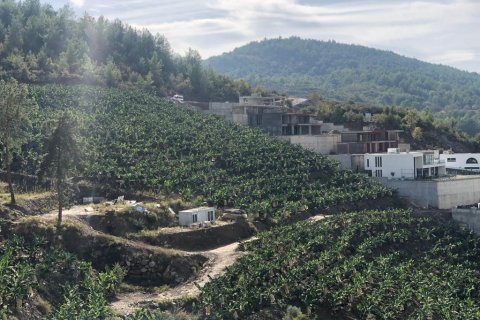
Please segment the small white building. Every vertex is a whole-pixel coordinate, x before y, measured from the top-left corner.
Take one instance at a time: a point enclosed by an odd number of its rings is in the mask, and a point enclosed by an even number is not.
[[[195,208],[187,210],[179,211],[179,226],[189,226],[195,223],[207,222],[207,221],[211,222],[216,220],[216,215],[215,208],[211,207],[198,207],[200,208]]]
[[[393,179],[410,179],[442,176],[446,174],[445,162],[437,158],[434,151],[399,152],[398,148],[389,148],[387,153],[379,153],[365,154],[364,159],[365,171],[370,176],[377,177],[381,177]]]
[[[476,171],[480,171],[480,153],[446,153],[444,154],[440,154],[440,159],[444,161],[447,169],[466,170]]]

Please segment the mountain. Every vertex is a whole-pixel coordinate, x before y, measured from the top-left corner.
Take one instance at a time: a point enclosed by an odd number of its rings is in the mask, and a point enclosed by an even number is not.
[[[258,85],[295,95],[307,95],[315,91],[324,97],[342,100],[349,100],[377,105],[393,105],[413,107],[420,109],[428,107],[432,110],[468,110],[480,108],[480,74],[461,71],[451,67],[428,63],[398,55],[392,52],[378,50],[356,45],[341,44],[331,41],[306,40],[295,37],[285,39],[281,38],[253,42],[227,53],[207,59],[205,63],[216,71],[230,76],[236,79],[243,79],[254,85]]]

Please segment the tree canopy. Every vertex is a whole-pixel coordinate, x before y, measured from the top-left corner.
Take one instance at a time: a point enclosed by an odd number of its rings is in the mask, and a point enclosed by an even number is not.
[[[103,17],[95,18],[86,14],[78,20],[68,6],[57,11],[47,4],[41,4],[39,0],[29,0],[18,2],[11,0],[0,1],[0,78],[13,77],[21,82],[34,83],[90,84],[113,87],[126,86],[136,86],[162,95],[183,94],[188,99],[206,101],[211,99],[226,100],[236,100],[239,94],[250,93],[251,87],[243,81],[236,82],[225,76],[219,75],[203,67],[200,55],[195,50],[190,50],[183,56],[173,53],[166,38],[160,35],[154,35],[146,30],[137,30],[119,20],[109,21]]]

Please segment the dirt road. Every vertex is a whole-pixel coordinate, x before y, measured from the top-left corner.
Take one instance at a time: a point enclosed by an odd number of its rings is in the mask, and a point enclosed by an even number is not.
[[[169,301],[174,301],[186,297],[199,295],[199,290],[197,286],[203,287],[211,278],[215,278],[220,276],[224,273],[226,268],[234,263],[239,257],[243,255],[243,252],[239,251],[239,242],[207,251],[195,252],[188,252],[190,253],[201,254],[209,258],[203,269],[196,279],[194,279],[167,290],[159,294],[137,292],[121,294],[117,295],[117,300],[113,302],[110,306],[117,314],[122,315],[130,314],[136,309],[148,304]]]
[[[174,301],[185,297],[198,295],[200,291],[197,287],[202,287],[213,278],[219,277],[225,272],[226,268],[234,264],[236,260],[245,253],[239,251],[239,242],[238,242],[207,251],[199,251],[191,252],[176,250],[178,252],[185,255],[192,254],[201,254],[208,258],[202,270],[195,279],[190,280],[177,286],[160,293],[145,292],[139,291],[128,293],[118,294],[115,301],[109,304],[116,314],[121,315],[131,314],[137,309],[150,304],[169,301]],[[76,206],[64,211],[63,215],[65,219],[72,219],[81,223],[87,232],[107,236],[103,233],[95,230],[89,225],[89,216],[95,214],[95,208],[91,205]],[[121,238],[132,246],[144,249],[169,250],[159,247],[150,245],[142,242],[129,240]],[[319,214],[311,217],[307,220],[314,222],[322,220],[329,216]],[[55,219],[57,215],[56,211],[45,215],[41,219],[51,220]],[[245,241],[256,239],[254,237]]]

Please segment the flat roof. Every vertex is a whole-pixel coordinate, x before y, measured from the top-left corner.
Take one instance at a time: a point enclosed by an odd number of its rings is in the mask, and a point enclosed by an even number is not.
[[[186,210],[183,210],[179,212],[188,213],[193,213],[201,211],[210,210],[215,210],[215,208],[213,207],[199,207],[190,209]]]
[[[375,129],[371,130],[367,130],[359,131],[361,130],[355,131],[348,131],[342,132],[346,134],[351,133],[355,134],[362,133],[373,133],[390,132],[403,132],[403,130],[394,130],[378,129]]]
[[[424,154],[423,152],[413,151],[409,152],[394,152],[390,153],[386,152],[380,153],[365,153],[365,155],[373,155],[375,156],[380,155],[384,156],[385,155],[419,155],[423,156]]]

